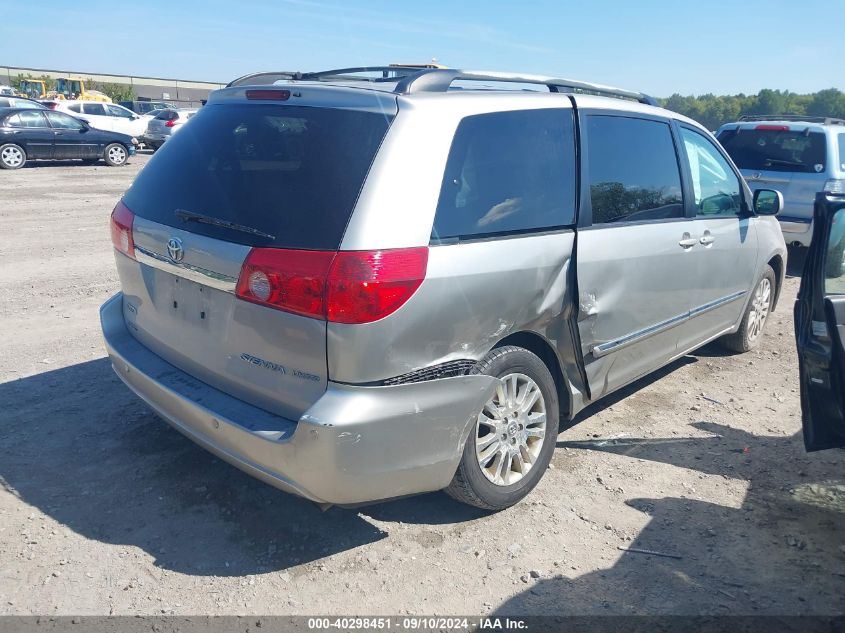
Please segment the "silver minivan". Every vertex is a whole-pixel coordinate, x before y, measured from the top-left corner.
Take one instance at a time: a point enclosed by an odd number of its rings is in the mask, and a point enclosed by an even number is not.
[[[759,344],[769,312],[775,307],[786,267],[786,247],[775,218],[783,199],[775,190],[751,193],[724,150],[704,128],[638,93],[556,78],[467,72],[445,69],[372,72],[371,68],[307,74],[273,73],[245,77],[213,93],[207,104],[149,162],[112,213],[111,230],[122,291],[103,305],[100,316],[109,356],[119,377],[169,424],[217,455],[274,486],[324,504],[348,505],[442,489],[461,501],[492,510],[511,506],[533,489],[549,465],[561,420],[569,420],[585,406],[716,338],[740,353]]]
[[[717,137],[740,170],[753,191],[759,188],[775,189],[783,194],[784,206],[778,216],[787,244],[808,247],[812,234],[813,206],[817,192],[845,193],[845,120],[823,117],[796,115],[755,115],[742,117],[739,121],[725,124],[717,130]]]

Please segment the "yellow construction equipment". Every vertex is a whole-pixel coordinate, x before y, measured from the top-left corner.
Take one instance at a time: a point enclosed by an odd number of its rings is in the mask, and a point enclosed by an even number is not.
[[[100,91],[90,89],[86,89],[85,83],[84,79],[72,77],[61,77],[56,79],[56,89],[46,94],[44,98],[62,100],[73,99],[87,101],[94,101],[108,103],[112,103],[112,99]]]

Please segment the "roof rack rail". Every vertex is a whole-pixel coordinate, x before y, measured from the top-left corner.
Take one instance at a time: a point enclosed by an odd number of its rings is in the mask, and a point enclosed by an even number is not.
[[[402,94],[421,92],[446,92],[454,81],[488,81],[544,85],[552,92],[577,92],[629,99],[648,105],[659,105],[655,99],[643,93],[604,85],[568,79],[528,74],[516,74],[491,71],[470,71],[447,69],[433,69],[420,71],[401,80],[396,87],[395,92]]]
[[[409,75],[415,74],[425,69],[431,69],[432,65],[408,65],[371,66],[367,67],[354,67],[311,72],[281,71],[252,73],[238,78],[230,82],[226,87],[231,87],[245,85],[262,85],[271,84],[280,80],[298,80],[307,81],[335,79],[355,80],[378,83],[387,82],[395,82]],[[381,77],[356,77],[352,75],[363,73],[380,73]]]
[[[408,65],[355,67],[312,72],[277,71],[248,74],[229,83],[227,87],[271,84],[281,80],[298,81],[320,81],[343,80],[364,81],[372,83],[396,83],[393,93],[408,94],[423,92],[447,92],[454,81],[481,81],[543,85],[551,92],[574,92],[634,100],[644,104],[658,106],[658,101],[644,93],[598,84],[568,79],[528,74],[517,74],[492,71],[469,71]],[[359,77],[353,76],[362,73],[376,74],[381,76]]]
[[[773,114],[771,115],[744,115],[739,117],[739,121],[790,121],[827,124],[840,125],[845,125],[845,120],[836,118],[819,116],[792,115],[782,114]]]

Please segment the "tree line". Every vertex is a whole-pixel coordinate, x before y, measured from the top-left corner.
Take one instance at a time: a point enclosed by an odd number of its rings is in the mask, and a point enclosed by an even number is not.
[[[811,94],[798,94],[785,90],[762,89],[757,95],[721,95],[706,94],[698,96],[685,96],[674,94],[667,98],[658,99],[662,106],[696,120],[709,129],[714,131],[722,124],[736,120],[743,115],[764,115],[779,114],[821,116],[845,119],[845,94],[834,87]]]

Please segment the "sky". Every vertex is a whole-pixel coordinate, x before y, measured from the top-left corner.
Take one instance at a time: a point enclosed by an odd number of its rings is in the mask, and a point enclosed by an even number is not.
[[[0,65],[225,82],[249,72],[272,70],[314,70],[352,66],[437,61],[454,68],[535,73],[608,84],[661,96],[671,95],[757,93],[761,88],[786,89],[802,94],[832,87],[845,91],[842,20],[843,0],[805,0],[799,3],[774,0],[683,2],[644,0],[483,2],[431,0],[409,2],[320,0],[191,0],[87,1],[82,4],[65,0],[0,0]]]

